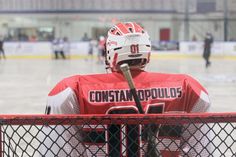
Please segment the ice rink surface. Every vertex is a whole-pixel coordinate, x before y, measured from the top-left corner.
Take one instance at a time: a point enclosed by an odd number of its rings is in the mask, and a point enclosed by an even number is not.
[[[65,60],[37,59],[8,59],[6,60],[0,60],[0,114],[40,114],[44,113],[45,106],[48,92],[54,87],[57,82],[66,77],[78,74],[87,74],[102,73],[106,72],[103,64],[98,64],[96,59],[92,60],[79,59]],[[234,59],[213,58],[211,67],[207,69],[205,68],[203,59],[199,57],[184,57],[180,58],[170,57],[157,57],[151,59],[151,63],[146,68],[147,71],[167,73],[179,73],[188,74],[192,76],[196,79],[208,90],[212,104],[211,112],[236,112],[236,60]]]

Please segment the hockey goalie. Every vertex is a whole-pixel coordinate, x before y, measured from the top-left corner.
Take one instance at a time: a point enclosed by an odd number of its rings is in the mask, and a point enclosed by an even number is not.
[[[149,35],[141,26],[134,22],[129,22],[125,23],[118,23],[109,30],[106,41],[106,46],[105,65],[108,73],[104,74],[82,75],[77,75],[70,77],[64,79],[55,86],[48,95],[46,114],[128,114],[139,114],[139,112],[127,83],[120,69],[120,65],[125,63],[129,65],[134,83],[136,87],[138,96],[145,114],[152,113],[166,114],[167,113],[184,113],[207,112],[210,105],[209,97],[207,91],[194,79],[188,75],[180,74],[171,74],[148,72],[144,70],[145,66],[149,63],[151,52],[151,44]],[[113,157],[128,157],[149,156],[146,143],[148,143],[147,139],[143,138],[137,135],[143,130],[143,126],[134,126],[138,131],[134,132],[130,131],[129,126],[114,125],[108,126],[96,125],[85,125],[81,126],[45,126],[44,131],[43,144],[40,148],[40,152],[42,156],[49,157],[54,156],[63,157],[67,156],[74,157],[82,156],[83,157],[102,157],[106,156]],[[156,156],[170,157],[189,156],[187,157],[200,156],[208,156],[206,148],[207,139],[199,132],[195,125],[181,131],[181,126],[160,126],[166,131],[159,132],[155,141],[162,140],[155,147],[157,153]],[[173,133],[168,130],[173,130],[174,127],[178,130]],[[204,131],[204,127],[201,127],[201,131]],[[126,132],[129,136],[125,136]]]

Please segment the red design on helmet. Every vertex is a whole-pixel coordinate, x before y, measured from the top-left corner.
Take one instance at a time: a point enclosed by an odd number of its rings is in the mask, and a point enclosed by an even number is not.
[[[129,64],[131,69],[136,68],[140,69],[145,67],[145,66],[149,61],[150,54],[151,50],[151,45],[150,38],[146,31],[139,25],[136,23],[132,22],[128,22],[126,23],[119,23],[112,27],[108,32],[108,34],[106,44],[106,62],[107,68],[112,70],[115,71],[119,70],[119,66],[123,63],[127,63]],[[114,61],[115,58],[115,63]]]

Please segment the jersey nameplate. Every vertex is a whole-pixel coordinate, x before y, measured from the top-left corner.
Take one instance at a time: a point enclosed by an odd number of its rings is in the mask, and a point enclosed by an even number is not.
[[[94,103],[114,102],[127,102],[134,101],[131,93],[129,89],[114,89],[110,90],[90,90],[88,94],[89,94],[88,97],[89,102]],[[180,98],[182,95],[182,88],[180,87],[157,87],[159,88],[140,89],[137,90],[138,97],[139,97],[141,101],[146,101],[154,99],[171,99]]]

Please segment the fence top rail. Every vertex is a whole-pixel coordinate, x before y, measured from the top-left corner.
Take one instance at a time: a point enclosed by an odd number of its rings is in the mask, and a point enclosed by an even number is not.
[[[125,124],[123,123],[132,124],[148,124],[152,123],[159,124],[174,124],[179,123],[177,124],[200,123],[219,123],[236,122],[236,112],[231,112],[229,113],[178,113],[156,114],[118,114],[114,115],[100,114],[96,114],[66,115],[43,115],[39,114],[35,115],[25,115],[21,114],[9,115],[0,115],[0,125],[82,125],[86,124],[95,125],[99,124],[103,125],[108,124]]]

